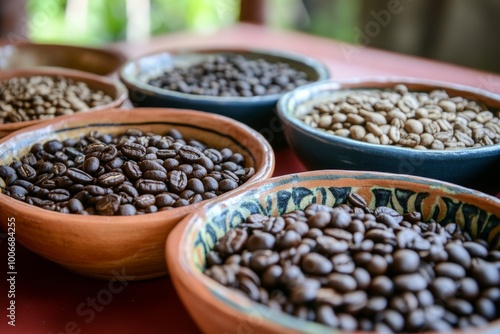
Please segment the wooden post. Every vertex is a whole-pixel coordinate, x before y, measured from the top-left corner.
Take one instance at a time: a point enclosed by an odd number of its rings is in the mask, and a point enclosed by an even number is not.
[[[267,0],[241,0],[240,21],[241,22],[251,23],[256,24],[265,25],[267,21],[266,8]]]
[[[9,36],[15,36],[15,40],[26,39],[28,36],[27,32],[26,7],[26,0],[0,0],[0,38],[9,38]]]

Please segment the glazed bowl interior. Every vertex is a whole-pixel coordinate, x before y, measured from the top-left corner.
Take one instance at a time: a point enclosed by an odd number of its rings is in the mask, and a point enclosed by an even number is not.
[[[15,44],[7,43],[0,43],[0,68],[5,69],[14,69],[30,67],[44,67],[48,66],[53,67],[60,67],[83,71],[99,75],[109,76],[115,73],[122,66],[126,59],[124,55],[117,51],[108,49],[100,49],[87,47],[53,44],[19,43]]]
[[[6,80],[13,78],[37,76],[48,76],[52,77],[59,76],[86,83],[90,90],[100,90],[105,94],[112,98],[112,102],[91,108],[82,112],[90,112],[117,107],[121,106],[128,96],[126,88],[120,83],[112,79],[92,74],[74,70],[55,68],[47,68],[16,69],[0,71],[0,82]],[[14,131],[42,122],[42,120],[32,120],[28,121],[0,124],[0,138]]]
[[[316,60],[306,56],[286,52],[251,49],[201,49],[174,52],[166,51],[144,56],[127,62],[120,72],[120,77],[129,90],[132,103],[136,106],[187,108],[219,114],[238,120],[261,132],[266,136],[267,132],[281,132],[281,128],[275,130],[277,118],[273,111],[278,100],[282,94],[278,94],[249,97],[225,97],[189,94],[165,89],[148,84],[148,81],[178,67],[190,67],[222,54],[227,55],[243,55],[247,58],[252,59],[260,58],[272,62],[284,62],[296,69],[306,73],[310,81],[317,81],[329,78],[329,73],[326,67]]]
[[[124,270],[135,279],[142,279],[166,275],[164,244],[167,236],[176,224],[190,212],[209,200],[170,210],[137,216],[86,216],[58,213],[32,206],[0,193],[0,213],[2,227],[6,230],[7,217],[16,217],[16,240],[31,250],[70,269],[86,275],[103,278],[110,277],[113,270]],[[136,128],[146,132],[166,133],[169,129],[176,128],[187,138],[194,138],[214,147],[220,148],[227,147],[243,155],[245,159],[246,167],[254,167],[257,173],[239,187],[246,187],[254,181],[269,178],[274,170],[274,153],[264,138],[250,128],[224,117],[194,111],[161,109],[149,110],[140,109],[124,110],[104,110],[97,118],[90,113],[85,113],[64,117],[14,133],[0,141],[0,165],[8,164],[14,159],[28,153],[32,145],[54,139],[78,138],[94,130],[104,133],[115,134],[123,133],[127,128]],[[220,196],[231,196],[231,191]]]
[[[432,219],[443,225],[454,221],[473,237],[487,240],[492,248],[500,249],[500,200],[476,191],[447,183],[415,176],[368,172],[326,170],[289,175],[255,183],[251,188],[240,191],[230,198],[208,204],[184,219],[171,234],[166,245],[167,261],[175,287],[188,310],[201,329],[207,333],[230,332],[243,324],[260,333],[286,333],[290,332],[331,333],[332,329],[317,323],[305,321],[273,310],[223,286],[203,274],[208,253],[213,249],[215,242],[229,230],[237,226],[249,215],[259,213],[267,216],[280,215],[296,209],[304,209],[308,204],[319,203],[331,206],[345,203],[349,193],[356,193],[363,196],[372,209],[378,206],[389,206],[400,212],[420,211],[424,222]],[[496,320],[488,326],[484,333],[493,333],[500,330],[500,321]],[[212,309],[210,315],[204,314],[203,309]]]
[[[500,191],[498,187],[490,188],[500,182],[500,178],[497,172],[500,167],[500,144],[480,147],[455,150],[418,150],[409,148],[368,143],[334,135],[307,125],[296,115],[310,109],[316,104],[328,101],[337,94],[341,94],[345,91],[372,89],[391,89],[398,84],[405,84],[410,92],[429,92],[436,89],[445,90],[451,97],[458,96],[482,102],[494,111],[500,110],[500,95],[495,94],[476,88],[429,80],[399,77],[378,77],[345,80],[325,81],[300,87],[284,95],[278,103],[277,113],[284,126],[286,139],[304,165],[310,170],[329,169],[364,170],[408,174],[438,179],[492,192]]]

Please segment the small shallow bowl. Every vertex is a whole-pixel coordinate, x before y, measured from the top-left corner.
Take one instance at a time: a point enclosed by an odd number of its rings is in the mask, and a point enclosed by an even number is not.
[[[121,83],[106,77],[99,76],[89,73],[73,70],[58,68],[33,68],[29,69],[16,69],[4,71],[0,71],[0,82],[11,78],[18,77],[45,76],[61,76],[86,83],[91,90],[101,90],[113,99],[111,103],[91,108],[82,112],[90,112],[112,108],[121,106],[127,98],[128,94],[127,90]],[[43,120],[33,120],[29,121],[11,123],[0,124],[0,138],[1,138],[12,132],[29,126],[43,122]]]
[[[239,54],[251,59],[260,58],[270,61],[278,61],[287,63],[297,69],[307,73],[309,80],[314,81],[324,80],[330,77],[326,67],[315,59],[301,55],[287,52],[252,49],[199,49],[174,52],[166,51],[144,56],[127,62],[120,72],[120,77],[129,90],[130,99],[135,106],[148,107],[167,107],[192,109],[214,113],[230,117],[246,124],[259,131],[273,144],[279,139],[283,139],[281,127],[274,111],[277,102],[282,94],[251,97],[223,97],[188,94],[164,89],[148,84],[148,80],[176,67],[190,67],[218,54]]]
[[[497,187],[488,191],[499,191],[500,173],[500,145],[449,151],[425,150],[425,151],[387,145],[378,145],[341,137],[310,127],[296,117],[297,110],[310,107],[315,103],[327,101],[329,96],[341,90],[360,89],[381,89],[392,88],[399,83],[405,84],[412,91],[428,92],[435,89],[445,90],[452,96],[460,96],[480,101],[495,110],[500,110],[500,96],[480,89],[435,81],[409,78],[362,78],[358,79],[320,82],[301,87],[284,95],[278,104],[278,115],[284,126],[286,139],[304,165],[311,170],[328,169],[364,170],[409,174],[438,179],[472,187],[484,189]]]
[[[64,214],[35,207],[0,193],[0,225],[6,232],[8,217],[14,217],[16,221],[16,240],[32,251],[69,269],[85,275],[103,278],[112,277],[114,271],[125,272],[130,279],[143,279],[161,276],[166,274],[164,246],[167,235],[180,220],[205,202],[201,202],[162,212],[133,216],[85,216],[73,214]],[[63,117],[24,129],[0,140],[0,166],[10,162],[15,157],[19,157],[29,152],[32,145],[54,139],[78,138],[94,129],[114,134],[123,132],[128,128],[137,128],[142,130],[163,133],[175,127],[187,137],[195,138],[215,147],[228,147],[244,156],[247,162],[247,167],[254,166],[256,174],[240,187],[246,188],[254,181],[262,180],[270,177],[274,170],[274,154],[270,146],[261,135],[248,127],[233,120],[221,116],[186,110],[153,109],[149,110],[142,109],[122,110],[117,109],[104,111],[98,114],[86,113]],[[232,192],[228,192],[219,197],[230,197]]]
[[[0,41],[0,69],[9,69],[45,66],[54,67],[60,67],[79,70],[99,75],[109,76],[115,74],[117,70],[121,67],[126,60],[126,56],[115,50],[66,45],[54,44],[20,43],[12,44],[5,41]]]
[[[432,218],[443,225],[454,220],[474,236],[488,240],[491,246],[498,249],[500,245],[500,200],[482,193],[448,183],[414,176],[371,172],[325,170],[288,175],[258,182],[228,198],[207,204],[183,220],[169,236],[166,246],[168,268],[177,292],[192,317],[204,333],[252,332],[257,333],[343,333],[320,324],[299,319],[283,313],[278,313],[263,305],[255,302],[207,277],[202,272],[206,265],[206,256],[217,240],[251,214],[258,213],[269,216],[282,214],[297,209],[304,209],[309,203],[320,203],[331,206],[346,202],[347,195],[352,192],[362,195],[372,208],[379,206],[388,206],[400,211],[421,211],[425,220]],[[500,319],[473,333],[498,333],[500,329]],[[463,334],[472,332],[455,331]],[[360,334],[369,332],[354,332]]]

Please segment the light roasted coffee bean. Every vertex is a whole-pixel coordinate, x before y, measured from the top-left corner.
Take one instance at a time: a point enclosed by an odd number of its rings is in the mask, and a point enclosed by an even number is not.
[[[440,150],[449,149],[460,149],[497,144],[500,143],[500,111],[488,110],[478,101],[461,98],[457,105],[457,97],[451,97],[444,91],[435,90],[428,93],[411,92],[404,85],[396,85],[393,89],[381,90],[364,90],[342,91],[328,99],[308,109],[301,110],[296,116],[308,125],[335,135],[375,144],[402,146],[407,148]]]

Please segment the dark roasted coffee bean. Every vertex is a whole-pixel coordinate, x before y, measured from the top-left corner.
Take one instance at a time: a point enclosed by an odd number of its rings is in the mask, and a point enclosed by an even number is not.
[[[200,161],[203,156],[203,153],[197,148],[192,146],[186,145],[182,147],[181,147],[178,152],[180,158],[187,162],[192,163],[196,163]]]
[[[70,198],[70,194],[68,190],[64,189],[52,189],[54,190],[50,190],[50,191],[47,197],[48,197],[48,199],[54,202],[59,202],[68,201]]]
[[[125,178],[124,174],[116,172],[109,172],[98,177],[97,182],[100,185],[104,187],[113,187],[121,185],[125,180]]]
[[[167,179],[167,174],[160,170],[149,170],[143,173],[143,178],[145,179],[149,179],[159,181],[166,181]]]
[[[241,229],[232,229],[222,238],[218,242],[218,246],[217,250],[225,257],[229,256],[236,253],[240,253],[246,245],[248,239],[248,235],[246,231]]]
[[[383,257],[383,256],[375,254],[371,258],[370,262],[365,266],[365,269],[373,276],[382,275],[386,273],[388,266],[387,260]]]
[[[487,257],[488,253],[488,252],[487,248],[480,244],[476,242],[472,241],[467,241],[463,243],[463,245],[472,257],[485,258]]]
[[[406,274],[402,275],[394,276],[394,283],[396,288],[402,291],[406,291],[417,292],[427,288],[427,282],[424,277],[419,274]]]
[[[314,275],[325,275],[331,272],[333,268],[332,262],[325,257],[319,254],[315,253],[309,253],[303,258],[302,263],[302,268],[306,273]]]
[[[471,264],[471,257],[468,251],[461,245],[457,243],[448,243],[445,248],[448,255],[448,260],[455,263],[459,264],[466,269],[470,269],[469,268]]]
[[[276,242],[276,239],[272,234],[264,232],[257,231],[249,237],[247,244],[247,249],[251,251],[252,251],[260,249],[273,249],[274,246]]]
[[[89,174],[90,174],[96,173],[100,166],[100,162],[98,158],[94,157],[89,157],[91,158],[86,159],[82,167],[83,171]]]
[[[342,293],[356,290],[357,286],[357,283],[355,279],[350,275],[335,273],[331,273],[333,274],[328,275],[328,286],[334,289],[334,290]]]
[[[148,171],[160,171],[164,173],[167,173],[167,170],[160,164],[153,160],[144,160],[140,162],[139,161],[138,165],[143,173],[147,172]]]
[[[257,250],[252,253],[249,264],[250,268],[255,271],[259,273],[263,271],[271,265],[278,263],[280,258],[278,253],[274,252],[271,250]]]
[[[485,261],[481,259],[473,259],[471,267],[471,271],[472,277],[474,277],[479,284],[484,287],[489,287],[496,286],[500,285],[500,270],[493,264]]]
[[[331,261],[333,265],[333,271],[338,273],[351,274],[352,274],[355,268],[355,263],[351,257],[349,255],[345,254],[336,254],[331,257]]]
[[[165,191],[166,189],[166,185],[164,182],[160,181],[145,179],[140,179],[135,182],[135,187],[139,192],[140,193],[145,194],[147,193],[155,195],[159,194]]]
[[[317,280],[309,279],[305,279],[293,287],[291,291],[290,298],[291,302],[295,304],[301,304],[312,301],[316,297],[319,287],[320,289],[320,285]]]
[[[330,226],[343,229],[347,228],[351,222],[352,219],[350,215],[346,212],[337,208],[334,208],[331,213],[331,217]]]
[[[334,328],[338,327],[339,323],[339,321],[332,307],[327,305],[321,305],[316,309],[317,319],[318,322],[322,323]]]
[[[459,279],[465,277],[466,274],[465,269],[461,266],[455,263],[449,262],[443,262],[436,265],[435,268],[436,275],[448,277],[454,279]]]
[[[235,189],[238,187],[238,183],[233,180],[229,179],[224,179],[219,182],[219,190],[223,191],[224,192],[230,191]]]
[[[279,237],[276,244],[279,249],[284,249],[292,247],[297,247],[300,243],[302,238],[301,237],[296,231],[292,230],[288,230],[284,232],[284,234]]]
[[[114,194],[109,194],[104,196],[98,200],[95,206],[95,208],[98,214],[110,216],[115,214],[118,210],[120,206],[120,198],[118,195]]]
[[[45,151],[51,154],[54,154],[59,151],[63,149],[63,145],[60,141],[56,140],[52,140],[47,142],[43,145],[44,152]]]
[[[60,176],[65,174],[67,170],[67,166],[60,162],[58,162],[52,165],[54,166],[52,167],[51,172],[52,173],[57,176]]]
[[[131,204],[123,204],[125,205],[120,205],[120,206],[116,214],[122,216],[131,216],[135,215],[137,211],[135,207]]]
[[[168,173],[169,189],[174,192],[178,193],[182,191],[186,188],[187,184],[187,178],[186,174],[180,171],[175,170]]]
[[[154,196],[150,194],[144,194],[134,199],[134,205],[139,209],[145,209],[155,204],[156,200],[155,196]]]
[[[155,196],[155,205],[160,208],[172,206],[175,202],[175,201],[170,195],[166,194],[160,194]]]
[[[134,181],[141,178],[142,176],[142,172],[138,164],[130,161],[126,161],[122,168],[125,174],[130,180]]]
[[[121,153],[122,151],[123,155],[132,160],[136,161],[143,157],[146,153],[146,148],[142,145],[136,143],[132,143],[128,142],[130,143],[125,143],[121,148]]]
[[[79,213],[79,212],[84,210],[84,207],[81,201],[75,198],[73,198],[69,200],[68,205],[68,209],[73,213]]]
[[[25,180],[32,181],[36,178],[37,174],[35,169],[29,165],[27,164],[23,164],[16,169],[18,174],[21,178]]]
[[[120,158],[115,158],[107,163],[106,163],[105,167],[108,171],[115,170],[121,168],[124,164],[125,162]]]
[[[76,168],[68,168],[66,172],[66,176],[74,182],[76,182],[82,184],[88,184],[92,182],[94,180],[92,176],[81,170]]]
[[[458,291],[459,295],[466,299],[473,299],[477,297],[479,293],[479,286],[477,282],[477,281],[472,278],[468,277],[465,277],[458,282],[459,288],[458,286]]]
[[[457,285],[454,280],[448,277],[438,277],[432,281],[429,288],[437,299],[444,301],[454,297],[457,291]]]
[[[406,249],[401,249],[396,251],[393,255],[394,261],[392,267],[396,272],[403,273],[410,273],[414,272],[418,269],[420,262],[420,257],[415,251]]]
[[[17,174],[14,168],[8,166],[2,165],[0,167],[0,178],[7,179],[9,176]]]
[[[118,152],[117,148],[113,145],[107,145],[100,151],[98,156],[99,160],[105,163],[110,161],[114,159],[118,154]]]

